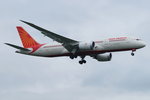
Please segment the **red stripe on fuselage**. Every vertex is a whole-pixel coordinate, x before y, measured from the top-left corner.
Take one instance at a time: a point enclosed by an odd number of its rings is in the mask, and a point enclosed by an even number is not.
[[[85,51],[79,52],[75,55],[79,56],[86,55],[98,54],[102,53],[111,52],[123,51],[136,50],[135,48],[131,48],[129,49],[125,49],[111,50],[101,50],[89,51]],[[63,54],[53,55],[43,56],[46,57],[53,57],[66,56],[71,56],[73,54],[71,53],[65,53]]]
[[[41,46],[46,45],[44,44],[38,44],[40,45],[33,46],[32,49],[33,49],[32,52],[28,53],[31,54],[38,50]]]
[[[55,47],[61,47],[63,45],[52,45],[50,46],[45,46],[42,48],[46,48]]]

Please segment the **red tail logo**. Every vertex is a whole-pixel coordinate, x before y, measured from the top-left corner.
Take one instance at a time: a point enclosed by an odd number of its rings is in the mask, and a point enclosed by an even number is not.
[[[25,49],[26,48],[30,48],[34,46],[39,45],[39,43],[34,40],[22,27],[18,26],[17,25],[17,29],[20,37],[23,45]]]

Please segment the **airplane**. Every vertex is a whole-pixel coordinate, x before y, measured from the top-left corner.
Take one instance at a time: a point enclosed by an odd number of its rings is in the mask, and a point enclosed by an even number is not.
[[[21,40],[23,45],[23,47],[18,46],[13,44],[8,43],[4,43],[7,45],[15,48],[18,49],[16,52],[17,53],[28,55],[43,57],[58,57],[67,56],[71,58],[72,59],[79,57],[81,57],[81,59],[79,62],[79,64],[85,64],[86,62],[85,57],[88,56],[89,56],[97,60],[98,61],[104,62],[107,61],[111,61],[112,57],[112,52],[127,51],[132,51],[130,55],[134,56],[134,52],[138,49],[142,48],[146,46],[145,42],[138,38],[124,37],[109,38],[104,40],[87,42],[74,40],[57,34],[53,32],[47,30],[32,23],[21,20],[20,21],[40,31],[41,33],[55,41],[59,43],[55,45],[43,44],[39,43],[28,34],[21,26],[17,26],[17,29]]]

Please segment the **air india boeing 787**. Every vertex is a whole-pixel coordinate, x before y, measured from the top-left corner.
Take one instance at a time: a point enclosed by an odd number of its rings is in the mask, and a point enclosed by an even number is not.
[[[103,40],[98,41],[84,42],[74,40],[57,34],[40,27],[34,24],[24,21],[20,20],[23,22],[36,29],[40,31],[41,33],[59,43],[56,45],[41,44],[35,41],[22,27],[18,26],[17,25],[17,29],[23,45],[23,47],[22,47],[8,43],[4,43],[6,44],[19,50],[15,52],[18,53],[35,56],[46,57],[54,57],[67,56],[71,58],[72,59],[79,57],[77,56],[81,57],[81,60],[78,62],[81,64],[86,63],[86,60],[84,59],[86,56],[90,56],[99,61],[110,61],[112,57],[112,53],[110,52],[125,51],[132,51],[130,55],[134,56],[134,52],[138,49],[145,47],[145,44],[141,39],[128,37],[123,37],[111,38]]]

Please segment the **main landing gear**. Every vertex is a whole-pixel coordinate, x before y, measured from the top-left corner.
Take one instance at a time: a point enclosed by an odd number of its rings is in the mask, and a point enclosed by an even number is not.
[[[85,64],[86,62],[86,60],[84,60],[85,56],[81,56],[82,59],[79,61],[79,64]]]
[[[80,64],[86,63],[86,60],[80,60],[79,63]]]
[[[85,56],[79,56],[81,57],[81,61],[80,59],[79,64],[85,64],[86,62],[86,60],[84,60]],[[71,55],[70,58],[71,59],[77,58],[77,55]]]
[[[71,59],[77,58],[77,55],[71,55],[70,58]]]
[[[131,53],[132,56],[136,55],[133,53],[137,50],[135,49],[133,49]]]

